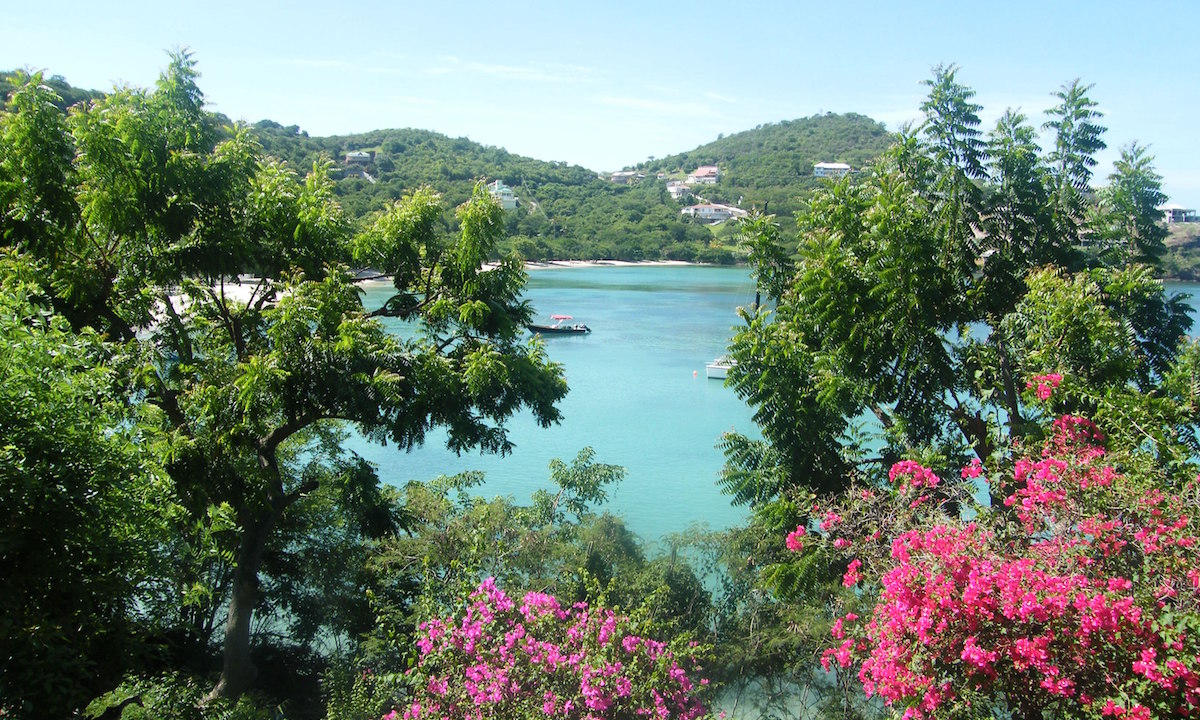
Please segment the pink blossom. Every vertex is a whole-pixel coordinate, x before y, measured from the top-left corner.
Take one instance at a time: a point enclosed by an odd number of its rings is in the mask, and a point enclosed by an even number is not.
[[[526,717],[534,715],[577,717],[582,710],[585,716],[656,717],[699,720],[706,712],[697,694],[708,682],[695,678],[697,645],[676,647],[631,633],[631,620],[606,608],[577,603],[565,611],[553,596],[528,592],[518,607],[490,578],[481,584],[459,616],[429,621],[420,625],[422,654],[415,671],[418,678],[417,691],[404,715],[407,720],[436,720],[440,718]]]
[[[975,522],[943,517],[940,524],[915,528],[877,522],[882,502],[898,517],[928,494],[913,489],[936,486],[934,473],[911,460],[894,464],[888,476],[895,490],[891,496],[865,502],[857,488],[840,503],[826,501],[827,513],[845,515],[842,533],[866,526],[861,535],[836,538],[835,547],[858,547],[872,572],[878,572],[878,596],[862,623],[839,617],[831,629],[833,644],[820,656],[823,667],[854,668],[866,694],[902,708],[904,717],[942,717],[960,687],[992,697],[1020,697],[1034,706],[1058,708],[1056,715],[1150,718],[1155,707],[1159,715],[1200,716],[1200,633],[1193,633],[1200,597],[1200,571],[1196,567],[1200,539],[1191,520],[1199,477],[1186,487],[1133,485],[1107,461],[1103,432],[1085,417],[1063,416],[1054,421],[1042,448],[1013,458],[1012,473],[993,474],[989,484],[1006,492],[1005,505],[983,510]],[[862,582],[863,562],[856,558],[845,571],[842,583],[850,588]],[[977,459],[961,472],[965,480],[982,476],[982,465]],[[1051,374],[1037,378],[1052,391],[1062,380]],[[891,551],[871,555],[875,538]],[[856,514],[859,503],[868,503],[867,512]]]
[[[844,574],[843,583],[844,587],[851,587],[857,584],[862,579],[859,570],[862,564],[860,560],[856,558],[850,562],[848,567]]]
[[[1063,378],[1061,374],[1053,373],[1035,375],[1026,385],[1027,389],[1032,389],[1036,384],[1036,396],[1041,400],[1047,400],[1051,397],[1053,390],[1059,386]]]
[[[807,528],[803,525],[799,525],[786,537],[786,547],[793,552],[800,552],[803,548],[802,538],[807,534]]]

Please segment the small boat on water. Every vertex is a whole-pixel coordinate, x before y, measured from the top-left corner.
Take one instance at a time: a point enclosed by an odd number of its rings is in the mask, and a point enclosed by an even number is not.
[[[726,356],[722,356],[706,364],[706,376],[710,379],[726,379],[728,371],[730,368],[736,365],[736,361]]]
[[[586,334],[591,332],[590,328],[581,323],[564,324],[566,321],[573,320],[573,316],[557,314],[550,317],[556,322],[550,325],[542,324],[530,324],[526,327],[532,332],[538,334]]]

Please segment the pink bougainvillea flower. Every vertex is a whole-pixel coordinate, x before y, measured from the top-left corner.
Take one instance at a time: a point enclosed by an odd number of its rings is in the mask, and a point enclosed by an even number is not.
[[[803,548],[803,543],[802,539],[807,535],[807,528],[803,525],[798,525],[792,532],[787,535],[786,540],[786,547],[793,552],[801,552]]]

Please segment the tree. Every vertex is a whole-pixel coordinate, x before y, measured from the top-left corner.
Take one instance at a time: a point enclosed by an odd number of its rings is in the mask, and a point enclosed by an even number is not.
[[[153,551],[166,543],[170,517],[177,511],[172,486],[156,453],[166,440],[122,391],[120,366],[112,362],[111,351],[93,332],[76,333],[46,306],[46,297],[28,261],[6,250],[0,260],[0,461],[0,577],[0,713],[16,717],[65,716],[119,677],[132,663],[136,648],[134,626],[149,587],[161,583],[163,567]]]
[[[1038,267],[1072,261],[1079,238],[1059,225],[1058,184],[1085,194],[1099,134],[1092,102],[1077,82],[1062,92],[1063,105],[1053,111],[1059,144],[1045,161],[1038,156],[1032,130],[1016,112],[1004,115],[986,145],[978,137],[972,92],[955,81],[956,68],[936,68],[920,134],[904,134],[863,179],[846,179],[817,193],[799,219],[801,233],[795,274],[785,286],[773,314],[750,313],[729,347],[737,362],[729,383],[758,410],[756,417],[773,455],[746,452],[757,445],[734,437],[726,441],[732,463],[726,477],[734,497],[760,504],[785,495],[785,488],[807,488],[819,493],[837,490],[856,472],[878,472],[903,456],[926,451],[952,465],[968,453],[984,458],[1009,438],[1023,435],[1019,380],[1022,373],[1056,371],[1055,358],[1040,356],[1041,367],[1032,367],[1031,327],[1016,321]],[[1094,283],[1108,294],[1095,296],[1104,312],[1114,312],[1129,364],[1092,381],[1116,385],[1159,376],[1172,356],[1186,320],[1184,308],[1167,300],[1151,277],[1136,269],[1097,269],[1079,282]],[[853,429],[867,413],[878,439],[867,444]],[[752,255],[758,275],[771,277],[778,262]],[[1071,356],[1069,346],[1059,349],[1059,359]]]
[[[1088,182],[1101,132],[1092,103],[1078,82],[1064,90],[1051,128],[1058,134],[1054,152],[1041,156],[1034,132],[1019,113],[1007,112],[984,143],[970,90],[956,82],[956,69],[935,68],[924,123],[902,133],[893,147],[867,172],[817,191],[798,218],[800,233],[793,274],[783,285],[775,308],[742,312],[745,323],[731,339],[730,354],[737,361],[727,383],[753,406],[762,441],[731,433],[722,440],[727,462],[722,481],[730,496],[753,509],[751,537],[777,536],[794,528],[821,530],[830,507],[856,502],[858,489],[882,487],[895,463],[912,459],[948,478],[973,459],[990,467],[1009,467],[1008,449],[1041,439],[1040,415],[1022,390],[1031,376],[1074,376],[1087,391],[1073,393],[1059,411],[1139,428],[1120,442],[1158,447],[1176,468],[1187,454],[1176,439],[1194,437],[1189,407],[1164,397],[1163,385],[1172,375],[1189,318],[1177,298],[1169,298],[1144,264],[1084,266],[1082,223],[1095,196]],[[796,612],[819,617],[851,560],[843,555],[815,554],[793,563],[774,552],[755,549],[758,581],[782,600],[799,602]],[[976,502],[965,481],[931,492],[951,518]],[[752,255],[757,276],[769,277],[774,265]],[[991,504],[1003,504],[992,488]]]
[[[1101,244],[1115,260],[1158,266],[1166,250],[1165,241],[1169,233],[1161,221],[1162,212],[1157,209],[1169,199],[1162,191],[1161,176],[1153,169],[1153,157],[1148,154],[1147,148],[1135,142],[1121,148],[1119,159],[1114,164],[1114,171],[1109,177],[1109,186],[1100,189],[1098,207],[1094,214],[1097,234]]]
[[[993,252],[984,259],[984,280],[980,296],[986,304],[985,313],[994,320],[1011,308],[1023,291],[1023,275],[1038,264],[1049,262],[1058,265],[1069,265],[1074,248],[1054,230],[1047,178],[1049,170],[1037,146],[1035,132],[1023,114],[1009,110],[999,120],[988,141],[989,173],[992,183],[986,187],[985,209],[981,224],[989,239]]]
[[[514,257],[484,272],[503,230],[502,213],[480,185],[457,213],[458,235],[442,233],[440,198],[424,188],[394,204],[355,238],[334,198],[327,165],[316,164],[301,184],[288,164],[264,158],[246,130],[222,128],[206,110],[191,56],[176,54],[152,93],[125,88],[71,113],[63,126],[46,129],[49,96],[30,83],[4,125],[30,142],[4,144],[5,167],[34,163],[42,146],[71,146],[75,152],[50,154],[78,211],[50,217],[49,230],[24,233],[17,222],[46,198],[6,199],[3,230],[7,242],[21,252],[58,262],[42,264],[54,301],[80,333],[91,327],[108,338],[130,367],[129,394],[151,412],[170,439],[167,469],[194,520],[226,512],[235,526],[225,534],[229,585],[205,589],[229,601],[222,641],[224,669],[212,696],[237,697],[252,684],[256,671],[251,656],[251,620],[262,599],[260,572],[284,517],[309,495],[359,464],[340,464],[328,429],[350,423],[368,438],[406,449],[422,443],[431,427],[447,427],[450,450],[508,451],[504,420],[525,407],[544,425],[558,420],[556,404],[567,391],[560,368],[548,361],[541,347],[523,340],[530,309],[520,299],[524,270]],[[381,309],[363,309],[359,288],[344,264],[353,259],[393,277],[395,293]],[[400,317],[421,330],[409,338],[390,335],[379,320]],[[336,512],[354,510],[337,500]]]
[[[1078,241],[1088,194],[1091,184],[1092,169],[1097,163],[1094,154],[1107,147],[1102,138],[1105,128],[1097,123],[1104,115],[1095,108],[1099,105],[1087,95],[1093,85],[1082,85],[1080,79],[1075,79],[1053,94],[1061,102],[1047,111],[1051,118],[1042,127],[1055,131],[1054,145],[1047,158],[1051,167],[1057,233],[1073,244]]]

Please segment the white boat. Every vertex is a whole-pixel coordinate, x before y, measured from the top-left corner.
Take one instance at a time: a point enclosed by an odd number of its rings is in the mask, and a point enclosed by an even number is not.
[[[729,368],[736,366],[736,361],[730,358],[722,356],[706,364],[706,376],[710,379],[726,379]]]
[[[592,332],[586,325],[579,323],[567,325],[563,324],[565,321],[574,319],[571,315],[556,314],[549,317],[556,322],[550,325],[540,324],[530,324],[526,326],[530,331],[536,334],[586,334]]]

